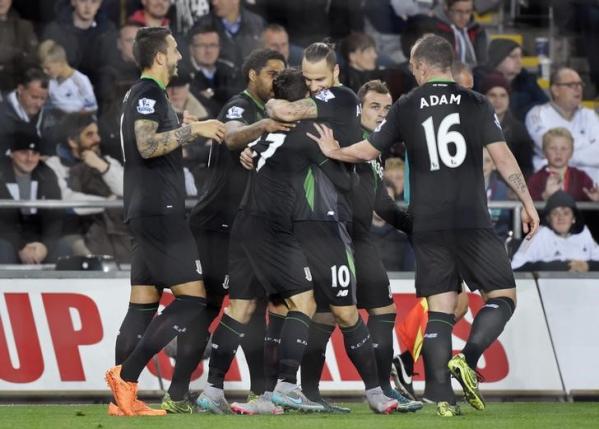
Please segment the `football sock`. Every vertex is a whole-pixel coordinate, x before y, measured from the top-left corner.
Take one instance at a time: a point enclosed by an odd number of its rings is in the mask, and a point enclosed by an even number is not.
[[[476,369],[478,361],[483,352],[497,339],[502,332],[506,324],[511,317],[515,309],[515,304],[513,300],[507,297],[490,298],[480,310],[474,319],[468,340],[463,350],[466,361],[472,369]]]
[[[346,353],[356,368],[362,379],[367,390],[379,386],[379,381],[377,369],[377,364],[373,345],[370,334],[361,317],[359,317],[357,323],[351,327],[340,328],[343,334]]]
[[[440,312],[428,311],[429,318],[424,337],[422,352],[425,368],[425,376],[426,380],[424,397],[435,402],[445,401],[451,404],[456,404],[455,396],[451,386],[450,375],[448,367],[448,363],[452,355],[452,332],[455,321],[454,315]]]
[[[122,363],[121,376],[124,381],[136,382],[143,369],[152,357],[178,335],[187,331],[195,331],[195,335],[201,336],[205,335],[205,329],[198,331],[196,326],[192,325],[192,322],[199,319],[204,313],[206,306],[206,298],[182,295],[175,298],[173,302],[164,309],[161,314],[155,317],[148,326],[142,338],[126,360]]]
[[[379,382],[384,391],[392,388],[390,382],[390,376],[393,357],[393,331],[395,324],[396,313],[387,313],[389,314],[371,315],[369,317],[367,327],[371,335],[375,353]]]
[[[122,323],[117,336],[115,348],[115,364],[119,365],[123,363],[135,348],[158,310],[159,303],[142,304],[130,303],[128,309],[127,313]]]
[[[281,341],[279,351],[280,360],[279,365],[279,379],[288,383],[297,384],[297,373],[308,339],[308,334],[311,321],[310,317],[301,312],[295,311],[290,311],[287,315],[281,333]]]
[[[245,335],[241,340],[241,347],[245,356],[248,365],[250,377],[250,389],[254,394],[259,395],[264,392],[265,377],[264,370],[264,342],[266,326],[265,316],[266,306],[264,302],[258,301],[257,306],[246,328]]]
[[[285,320],[285,316],[273,313],[269,313],[269,321],[264,340],[264,364],[265,386],[265,391],[272,392],[276,385],[278,376],[279,354],[279,345],[281,341],[281,332]]]
[[[208,383],[212,386],[223,390],[224,378],[230,366],[241,341],[245,333],[246,326],[224,313],[218,327],[214,333],[212,339],[212,348],[209,366]]]
[[[336,326],[334,326],[312,322],[310,326],[308,343],[301,364],[301,380],[302,392],[310,399],[315,401],[320,399],[319,384],[323,368],[325,363],[326,349],[327,344],[332,333]]]

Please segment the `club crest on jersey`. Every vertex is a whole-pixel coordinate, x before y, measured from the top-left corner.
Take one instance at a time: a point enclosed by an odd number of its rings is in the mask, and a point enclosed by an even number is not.
[[[146,98],[142,98],[138,100],[138,104],[137,109],[138,113],[146,115],[154,113],[155,111],[154,107],[156,103],[156,100]]]
[[[323,89],[315,95],[315,98],[324,102],[327,102],[335,98],[334,94],[328,89]]]
[[[243,108],[237,106],[233,106],[227,110],[226,117],[228,119],[241,119],[244,112]]]

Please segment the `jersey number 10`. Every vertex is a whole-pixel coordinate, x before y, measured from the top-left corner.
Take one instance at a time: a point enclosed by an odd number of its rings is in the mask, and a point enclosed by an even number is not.
[[[460,118],[458,113],[452,113],[443,118],[435,136],[435,131],[432,116],[428,118],[421,124],[425,131],[425,135],[430,162],[430,171],[440,170],[439,158],[444,165],[450,168],[455,168],[460,166],[463,162],[466,156],[466,142],[462,134],[458,131],[450,131],[449,129],[454,125],[460,124]],[[449,151],[449,143],[455,144],[455,154],[451,155]]]

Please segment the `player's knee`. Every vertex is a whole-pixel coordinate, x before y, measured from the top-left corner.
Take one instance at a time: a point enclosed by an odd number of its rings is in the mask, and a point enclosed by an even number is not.
[[[516,288],[511,288],[507,289],[496,290],[489,292],[483,295],[483,299],[486,303],[489,299],[496,298],[506,298],[510,299],[513,303],[514,310],[517,303],[517,297]]]
[[[225,309],[225,313],[230,317],[242,324],[247,324],[250,320],[256,308],[256,302],[253,300],[231,300],[229,306]]]
[[[350,327],[354,326],[357,322],[359,315],[356,306],[344,306],[342,307],[331,307],[334,316],[337,323],[340,327]]]
[[[289,311],[298,311],[303,313],[311,317],[313,316],[316,310],[316,303],[314,299],[312,290],[294,295],[290,297],[286,300],[288,305]]]
[[[395,304],[396,303],[393,303],[387,306],[368,309],[368,314],[371,315],[397,314],[397,310]]]

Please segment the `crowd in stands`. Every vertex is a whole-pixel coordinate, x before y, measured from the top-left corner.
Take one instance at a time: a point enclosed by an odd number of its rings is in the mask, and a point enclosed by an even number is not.
[[[455,77],[462,73],[472,77],[467,85],[485,95],[493,106],[508,143],[527,179],[534,200],[549,200],[565,192],[577,201],[599,201],[599,117],[594,110],[582,107],[583,82],[578,72],[570,67],[555,67],[546,92],[537,83],[538,76],[523,67],[524,48],[512,39],[493,35],[475,19],[475,11],[484,12],[502,7],[502,0],[305,0],[299,1],[251,0],[0,0],[0,198],[20,200],[61,199],[69,201],[105,201],[121,197],[123,172],[119,130],[120,107],[123,96],[139,75],[132,51],[136,33],[142,26],[166,26],[172,30],[184,59],[178,65],[179,73],[166,90],[178,115],[186,111],[201,119],[216,117],[227,100],[245,87],[241,71],[245,57],[255,48],[266,47],[281,52],[291,66],[299,66],[304,46],[328,38],[337,45],[342,83],[356,91],[368,80],[381,79],[387,83],[395,100],[417,86],[406,62],[412,45],[422,35],[432,32],[446,37],[456,49]],[[0,209],[0,263],[49,263],[64,255],[109,254],[127,263],[129,244],[119,209],[61,209]],[[184,148],[186,187],[189,197],[197,195],[202,186],[210,142],[201,142]],[[380,218],[373,218],[373,231],[380,238],[382,253],[400,256],[387,258],[388,269],[411,269],[410,253],[398,248],[404,245]],[[386,161],[385,180],[389,194],[399,202],[409,196],[404,194],[404,166],[402,150],[396,150]],[[483,168],[489,201],[512,199],[509,189],[494,171],[491,159],[485,155]],[[511,210],[491,209],[490,213],[499,236],[506,238],[512,225]],[[559,203],[575,212],[577,232],[583,217],[562,197]],[[558,237],[565,237],[548,219],[547,230]],[[585,241],[592,235],[584,228]]]

